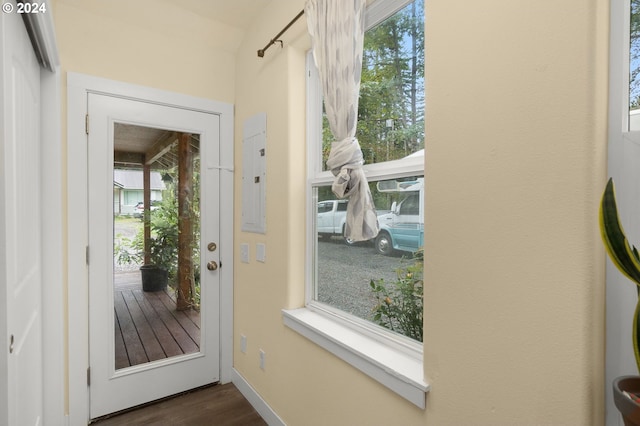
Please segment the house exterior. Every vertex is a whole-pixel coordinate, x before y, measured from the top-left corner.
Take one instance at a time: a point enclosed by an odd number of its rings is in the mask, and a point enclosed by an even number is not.
[[[304,7],[304,0],[253,0],[255,12],[245,25],[202,12],[197,1],[56,0],[50,3],[60,61],[56,84],[62,94],[68,93],[67,73],[76,73],[234,104],[233,164],[222,165],[221,173],[234,173],[234,204],[222,207],[238,219],[242,208],[242,123],[262,111],[268,116],[266,234],[242,232],[239,219],[233,224],[233,243],[250,247],[250,261],[228,260],[233,272],[233,299],[221,301],[233,307],[232,346],[232,379],[271,424],[304,425],[602,425],[614,406],[606,395],[605,364],[605,327],[605,261],[597,221],[599,197],[607,176],[607,123],[610,2],[606,0],[546,2],[466,2],[464,6],[448,0],[426,1],[427,97],[425,173],[425,267],[423,373],[430,386],[422,409],[284,324],[281,310],[305,306],[305,211],[306,177],[305,58],[310,45],[303,18],[283,36],[283,48],[274,47],[260,60],[255,52]],[[72,223],[70,217],[86,218],[86,213],[66,208],[74,200],[73,183],[63,179],[76,164],[68,164],[67,137],[78,119],[69,115],[65,96],[59,97],[59,140],[42,173],[60,185],[44,212],[58,222],[53,240],[61,242],[43,299],[45,315],[47,358],[42,365],[45,425],[86,425],[86,389],[84,349],[69,345],[69,324],[84,327],[86,317],[71,318],[67,297],[82,287],[87,259],[86,245],[76,237],[86,222]],[[0,388],[0,424],[5,419],[10,389]],[[8,376],[9,354],[0,356],[0,384]],[[258,244],[269,252],[266,262],[256,262],[253,253]],[[8,343],[10,331],[6,321],[0,323],[0,336]],[[267,368],[260,368],[259,350],[267,354]],[[246,352],[240,349],[240,335],[249,339]]]
[[[114,214],[121,215],[132,215],[139,212],[135,212],[135,206],[140,202],[144,202],[143,173],[141,170],[130,170],[114,169]],[[162,199],[162,192],[165,188],[160,172],[150,172],[150,196],[152,201]]]

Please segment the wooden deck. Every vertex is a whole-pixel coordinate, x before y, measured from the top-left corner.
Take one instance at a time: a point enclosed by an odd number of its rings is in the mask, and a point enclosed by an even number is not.
[[[143,292],[141,284],[140,272],[115,273],[114,286],[115,329],[115,368],[119,369],[174,356],[198,352],[200,343],[200,313],[194,310],[182,311],[176,311],[175,301],[165,291],[151,292]]]

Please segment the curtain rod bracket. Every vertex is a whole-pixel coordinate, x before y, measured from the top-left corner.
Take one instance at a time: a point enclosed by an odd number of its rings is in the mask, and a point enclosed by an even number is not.
[[[278,41],[283,48],[283,41],[278,38],[285,32],[305,13],[303,9],[298,15],[289,22],[275,37],[271,39],[269,43],[262,49],[259,49],[257,52],[258,57],[263,58],[266,50]]]

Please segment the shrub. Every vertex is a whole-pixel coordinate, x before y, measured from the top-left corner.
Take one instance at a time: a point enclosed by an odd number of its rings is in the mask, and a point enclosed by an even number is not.
[[[405,267],[396,270],[397,280],[393,282],[385,283],[384,279],[370,280],[370,287],[377,301],[376,305],[373,309],[373,319],[377,324],[422,342],[423,338],[423,253],[422,249],[414,254],[413,263]]]

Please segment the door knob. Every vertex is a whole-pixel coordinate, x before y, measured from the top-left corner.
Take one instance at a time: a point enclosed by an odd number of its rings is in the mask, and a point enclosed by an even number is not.
[[[211,261],[207,263],[207,269],[211,271],[214,271],[218,269],[218,265],[216,261]]]

